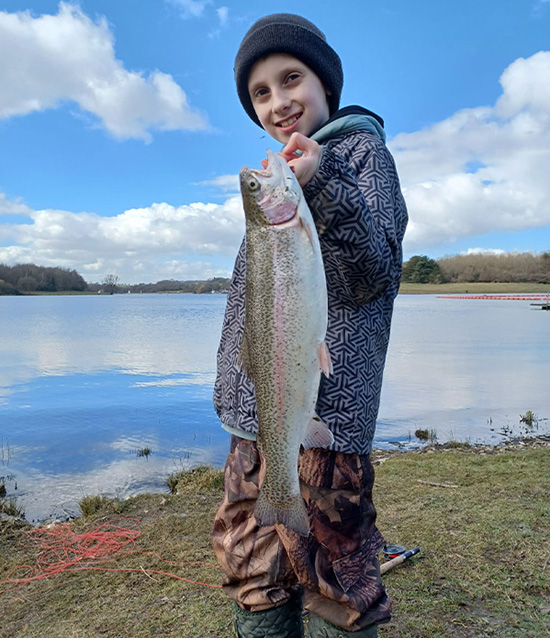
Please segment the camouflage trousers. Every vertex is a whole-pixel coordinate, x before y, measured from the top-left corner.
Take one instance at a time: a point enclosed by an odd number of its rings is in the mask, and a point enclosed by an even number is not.
[[[390,604],[381,580],[377,555],[385,542],[375,525],[376,513],[372,500],[374,471],[368,455],[347,454],[316,448],[302,451],[299,458],[299,471],[302,493],[309,513],[311,532],[306,538],[280,525],[258,527],[253,512],[262,475],[260,455],[255,442],[233,436],[225,470],[225,497],[216,515],[213,533],[213,545],[218,560],[225,573],[224,589],[230,598],[246,611],[260,611],[284,604],[299,590],[303,591],[304,607],[333,624],[351,631],[390,620]]]

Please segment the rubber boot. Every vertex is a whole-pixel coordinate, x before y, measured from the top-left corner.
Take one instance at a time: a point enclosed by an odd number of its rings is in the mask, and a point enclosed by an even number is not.
[[[292,598],[289,602],[281,606],[258,612],[251,612],[243,610],[234,603],[234,617],[236,634],[238,638],[304,638],[301,603],[301,598]]]
[[[313,613],[309,613],[308,618],[308,633],[310,638],[377,638],[378,634],[376,624],[356,631],[347,631],[332,624],[326,621],[319,616]]]

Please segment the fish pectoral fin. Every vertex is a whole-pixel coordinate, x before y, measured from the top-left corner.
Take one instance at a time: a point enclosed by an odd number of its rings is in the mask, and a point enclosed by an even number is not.
[[[316,414],[310,421],[307,427],[305,435],[302,443],[303,443],[304,448],[326,448],[333,444],[334,438],[332,433],[324,422]]]
[[[320,369],[327,378],[333,373],[333,368],[331,359],[326,342],[322,342],[318,347],[318,356]]]

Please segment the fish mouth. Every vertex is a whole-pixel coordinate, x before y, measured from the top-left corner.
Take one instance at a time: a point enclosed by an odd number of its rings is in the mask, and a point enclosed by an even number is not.
[[[263,168],[251,168],[244,166],[241,172],[241,176],[256,177],[261,184],[269,184],[271,190],[275,188],[276,186],[285,182],[285,178],[283,175],[286,163],[283,158],[279,156],[269,149],[267,149],[267,159],[261,161]]]
[[[271,150],[267,148],[267,164],[264,169],[254,169],[254,172],[257,172],[267,178],[271,178],[276,177],[280,179],[281,183],[292,182],[294,179],[290,168],[287,163],[281,155],[275,153]],[[285,184],[288,186],[291,184]]]
[[[260,180],[268,180],[271,184],[271,188],[267,189],[266,195],[258,202],[269,225],[281,227],[295,225],[299,221],[298,210],[298,198],[292,194],[296,191],[292,188],[296,178],[284,158],[267,149],[267,163],[264,169],[254,169],[250,172],[257,175]]]

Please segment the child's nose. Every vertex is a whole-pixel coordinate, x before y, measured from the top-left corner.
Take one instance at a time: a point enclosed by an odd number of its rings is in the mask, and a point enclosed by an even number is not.
[[[272,108],[274,113],[284,113],[290,107],[291,101],[286,91],[282,90],[275,90],[273,94]]]

